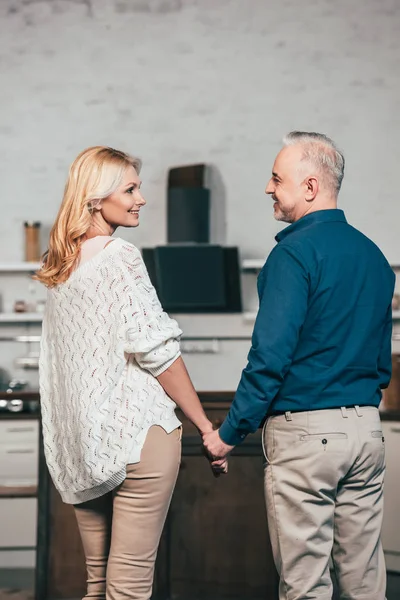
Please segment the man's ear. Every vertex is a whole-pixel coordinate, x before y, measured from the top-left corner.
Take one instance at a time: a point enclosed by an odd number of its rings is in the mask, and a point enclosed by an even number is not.
[[[319,187],[319,183],[317,178],[312,176],[310,176],[304,181],[305,187],[305,201],[310,202],[314,201],[318,193]]]

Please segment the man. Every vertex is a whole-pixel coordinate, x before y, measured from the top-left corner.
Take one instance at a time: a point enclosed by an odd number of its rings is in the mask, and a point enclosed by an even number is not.
[[[332,599],[332,587],[329,571],[329,559],[332,554],[342,598],[350,600],[384,600],[386,584],[384,558],[380,538],[383,506],[384,444],[378,410],[382,389],[388,386],[391,373],[391,303],[394,287],[394,274],[382,253],[370,240],[347,223],[343,212],[337,209],[337,198],[344,172],[344,157],[328,137],[315,133],[291,132],[275,161],[266,192],[273,198],[275,219],[291,224],[276,236],[277,244],[260,273],[258,283],[260,305],[254,329],[251,349],[232,406],[221,428],[204,436],[205,447],[215,460],[223,458],[268,416],[263,432],[265,459],[265,486],[268,521],[275,563],[280,575],[280,600]]]

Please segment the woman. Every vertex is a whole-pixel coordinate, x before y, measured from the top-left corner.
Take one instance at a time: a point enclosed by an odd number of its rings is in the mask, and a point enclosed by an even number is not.
[[[137,247],[112,236],[118,226],[137,227],[144,202],[140,189],[140,161],[114,149],[98,146],[83,151],[71,165],[62,204],[50,235],[49,248],[37,278],[49,288],[43,324],[40,363],[40,386],[45,456],[53,481],[64,502],[73,504],[85,552],[88,578],[86,598],[148,600],[151,595],[155,559],[160,537],[179,469],[181,450],[181,426],[174,410],[178,405],[203,435],[212,430],[180,356],[179,339],[182,332],[176,323],[162,309]],[[217,461],[212,464],[215,474],[226,472],[227,462]]]

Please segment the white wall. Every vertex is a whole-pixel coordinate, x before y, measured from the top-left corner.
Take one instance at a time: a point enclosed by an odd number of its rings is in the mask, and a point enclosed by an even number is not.
[[[351,222],[373,237],[392,261],[400,262],[398,231],[400,216],[397,179],[400,100],[399,68],[400,4],[397,0],[178,0],[0,0],[0,180],[3,215],[0,224],[0,256],[10,261],[23,256],[22,221],[34,218],[50,225],[59,204],[68,165],[81,149],[92,144],[109,144],[140,155],[144,159],[143,180],[148,203],[140,230],[124,234],[140,246],[165,240],[165,188],[168,167],[200,160],[217,166],[226,195],[212,198],[215,203],[226,202],[226,242],[241,245],[243,256],[265,256],[273,245],[273,235],[279,227],[272,218],[271,202],[262,194],[282,135],[293,127],[325,131],[342,146],[348,161],[341,202]]]
[[[23,259],[23,220],[40,220],[48,229],[60,202],[68,166],[78,152],[88,145],[107,144],[139,155],[144,159],[143,188],[148,201],[139,230],[121,232],[122,236],[140,246],[165,242],[165,194],[167,169],[172,166],[200,161],[215,165],[218,192],[213,196],[214,212],[225,207],[225,224],[219,227],[219,240],[240,246],[243,257],[265,257],[280,226],[273,220],[270,200],[263,193],[282,135],[293,128],[319,130],[333,137],[346,153],[347,166],[341,201],[351,223],[360,228],[381,246],[391,262],[400,263],[398,182],[400,91],[399,75],[400,39],[400,2],[391,0],[146,0],[0,0],[0,183],[2,214],[0,221],[0,261]],[[0,277],[0,291],[12,300],[13,288]],[[5,352],[0,344],[0,366]]]

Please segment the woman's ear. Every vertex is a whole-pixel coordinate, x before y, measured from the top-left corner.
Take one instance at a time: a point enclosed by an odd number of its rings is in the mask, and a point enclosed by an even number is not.
[[[101,210],[101,200],[99,199],[95,199],[90,202],[89,201],[88,208],[89,212],[92,212]]]

